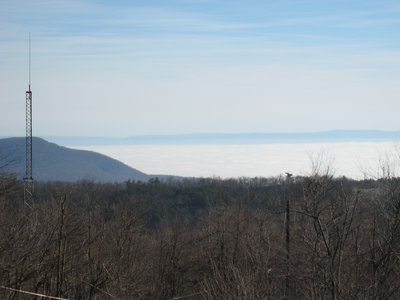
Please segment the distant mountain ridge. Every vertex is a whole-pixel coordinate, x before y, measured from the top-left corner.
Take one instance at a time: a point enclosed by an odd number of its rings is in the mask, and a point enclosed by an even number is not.
[[[333,130],[331,131],[296,133],[208,133],[187,134],[177,135],[150,135],[134,136],[122,138],[98,137],[46,137],[46,139],[61,145],[70,146],[79,146],[116,145],[155,144],[218,144],[241,143],[245,144],[254,143],[293,143],[316,142],[357,141],[373,141],[386,140],[395,141],[400,140],[400,131],[366,130]]]
[[[72,182],[80,180],[88,180],[96,182],[121,182],[129,180],[144,181],[150,180],[151,176],[130,167],[116,160],[101,154],[89,151],[71,149],[50,143],[43,139],[34,137],[33,140],[33,175],[35,180],[44,181],[57,181]],[[6,138],[0,140],[0,166],[6,165],[1,171],[5,170],[16,174],[18,178],[22,178],[25,174],[25,161],[26,157],[25,150],[25,138]]]

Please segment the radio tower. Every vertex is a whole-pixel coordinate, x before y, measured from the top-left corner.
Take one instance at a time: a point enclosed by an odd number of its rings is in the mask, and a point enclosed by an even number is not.
[[[32,175],[32,102],[31,79],[31,43],[30,32],[29,35],[29,89],[26,93],[26,173],[24,179],[24,201],[26,205],[32,208],[33,204],[34,182]]]

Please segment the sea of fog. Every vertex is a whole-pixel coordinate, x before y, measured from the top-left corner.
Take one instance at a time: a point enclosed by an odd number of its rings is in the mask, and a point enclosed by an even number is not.
[[[169,144],[155,145],[125,145],[87,146],[71,147],[76,149],[89,150],[104,154],[148,174],[164,174],[191,177],[210,177],[215,176],[225,178],[246,176],[250,177],[261,176],[265,177],[281,175],[288,172],[298,175],[310,175],[314,167],[320,167],[323,172],[328,165],[336,176],[345,176],[358,179],[366,177],[375,177],[380,176],[381,168],[388,160],[396,159],[398,144],[387,141],[373,142],[342,142],[308,143],[242,144],[185,144],[173,145]],[[394,163],[389,161],[393,168]]]

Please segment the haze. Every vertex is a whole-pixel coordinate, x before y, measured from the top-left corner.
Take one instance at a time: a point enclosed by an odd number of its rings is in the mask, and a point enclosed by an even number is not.
[[[178,134],[200,132],[297,132],[339,129],[369,129],[398,130],[400,121],[398,117],[400,88],[400,5],[398,1],[343,1],[339,0],[301,1],[220,1],[194,0],[148,1],[89,1],[40,0],[36,1],[2,0],[0,15],[0,136],[24,136],[25,106],[25,92],[28,87],[28,31],[32,36],[32,84],[34,108],[34,136],[125,136],[147,134]]]

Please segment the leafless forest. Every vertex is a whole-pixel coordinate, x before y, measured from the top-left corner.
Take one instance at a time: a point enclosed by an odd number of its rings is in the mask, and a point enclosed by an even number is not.
[[[400,251],[400,178],[388,175],[376,180],[355,181],[316,172],[308,177],[239,179],[233,180],[205,179],[162,182],[154,179],[148,183],[128,182],[124,184],[64,183],[36,183],[36,202],[32,209],[24,205],[22,183],[3,173],[0,182],[0,299],[47,299],[27,294],[22,291],[67,299],[398,299],[400,295],[399,267]]]

